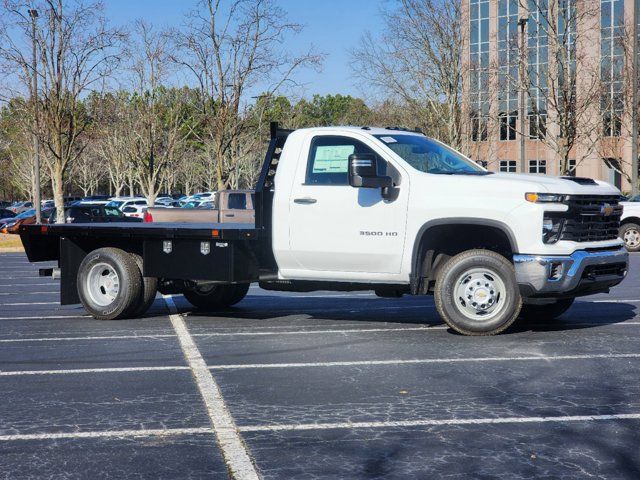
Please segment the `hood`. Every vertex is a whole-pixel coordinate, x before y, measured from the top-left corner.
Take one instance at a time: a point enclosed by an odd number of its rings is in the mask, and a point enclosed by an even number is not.
[[[500,183],[507,182],[514,186],[517,184],[526,192],[546,193],[553,193],[571,195],[621,195],[620,191],[612,185],[602,181],[588,179],[577,177],[557,177],[529,174],[499,173],[480,177],[488,182],[493,182]]]

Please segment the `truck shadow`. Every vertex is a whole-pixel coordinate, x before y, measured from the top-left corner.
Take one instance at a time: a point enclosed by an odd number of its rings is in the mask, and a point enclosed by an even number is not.
[[[370,327],[379,324],[442,326],[443,324],[438,315],[431,297],[408,297],[401,299],[386,299],[371,297],[364,298],[360,297],[285,297],[278,295],[251,295],[234,307],[207,311],[196,309],[180,297],[176,297],[178,309],[192,319],[201,321],[221,319],[257,320],[265,323],[290,317],[302,317],[306,320],[316,320],[361,323]],[[636,305],[629,303],[597,303],[586,300],[578,300],[570,310],[560,317],[555,319],[542,317],[534,320],[518,319],[504,334],[512,334],[526,332],[545,332],[587,329],[622,323],[636,318]]]

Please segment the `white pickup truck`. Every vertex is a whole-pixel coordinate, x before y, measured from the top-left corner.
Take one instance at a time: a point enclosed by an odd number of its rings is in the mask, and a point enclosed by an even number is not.
[[[31,226],[22,228],[21,235],[30,261],[59,260],[62,273],[62,303],[80,302],[97,318],[109,319],[142,314],[157,289],[165,293],[183,293],[190,302],[201,308],[223,308],[239,302],[246,294],[250,283],[258,282],[263,289],[293,291],[332,290],[374,290],[379,296],[434,295],[438,313],[453,330],[468,335],[496,334],[508,328],[519,316],[549,319],[564,313],[578,296],[608,291],[626,277],[629,257],[618,234],[621,213],[620,192],[609,184],[588,179],[490,173],[454,150],[419,133],[400,129],[337,127],[283,130],[272,124],[272,136],[255,194],[256,224],[112,224]]]

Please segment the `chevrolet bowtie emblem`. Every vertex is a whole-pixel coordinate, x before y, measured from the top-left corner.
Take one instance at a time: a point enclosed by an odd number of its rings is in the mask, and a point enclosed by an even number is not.
[[[609,216],[613,214],[614,210],[614,207],[608,204],[604,204],[601,208],[600,211],[601,215],[605,216]]]

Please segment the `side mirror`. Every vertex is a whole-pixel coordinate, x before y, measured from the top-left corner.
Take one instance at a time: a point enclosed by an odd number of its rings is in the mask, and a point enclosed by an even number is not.
[[[353,154],[348,157],[349,167],[349,182],[352,187],[369,188],[378,188],[387,189],[393,186],[393,181],[391,177],[387,176],[378,176],[377,171],[377,165],[378,157],[372,154]]]

